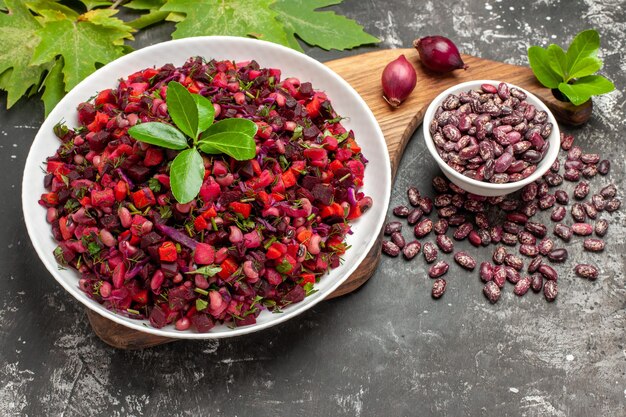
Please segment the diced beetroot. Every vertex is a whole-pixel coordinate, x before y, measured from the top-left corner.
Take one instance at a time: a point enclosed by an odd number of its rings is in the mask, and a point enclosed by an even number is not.
[[[215,259],[215,251],[214,247],[208,244],[204,243],[198,243],[195,250],[194,255],[194,262],[199,265],[209,265],[213,263]]]
[[[191,317],[191,321],[193,325],[199,333],[205,333],[211,330],[215,325],[215,323],[207,314],[198,313]]]
[[[285,302],[292,303],[297,303],[301,301],[305,298],[306,294],[306,293],[302,286],[296,285],[282,297]]]
[[[266,268],[265,275],[267,280],[270,285],[276,286],[282,283],[282,276],[273,268]]]
[[[151,311],[149,316],[149,320],[151,325],[156,328],[161,328],[165,326],[167,324],[167,320],[165,312],[158,306],[155,306]]]
[[[151,147],[146,152],[146,154],[144,158],[144,165],[148,167],[152,166],[156,166],[162,163],[162,162],[164,158],[163,153],[160,149]]]

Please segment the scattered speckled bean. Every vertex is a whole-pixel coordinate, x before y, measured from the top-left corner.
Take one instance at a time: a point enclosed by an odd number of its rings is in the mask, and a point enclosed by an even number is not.
[[[404,218],[408,216],[409,212],[409,208],[407,206],[401,205],[400,206],[396,206],[393,210],[393,213],[395,216]]]
[[[400,252],[400,248],[394,243],[390,241],[383,241],[382,245],[382,249],[383,253],[387,255],[392,257],[396,257],[398,256]]]
[[[533,273],[537,271],[539,267],[542,263],[542,257],[540,256],[535,256],[537,257],[533,258],[529,265],[527,270],[529,273]]]
[[[596,280],[598,276],[598,269],[594,266],[590,264],[579,264],[575,266],[575,273],[580,277],[585,278],[591,280]]]
[[[391,241],[397,245],[400,249],[404,248],[404,247],[406,243],[404,238],[401,232],[393,232],[391,236]]]
[[[468,270],[472,270],[476,267],[476,262],[472,256],[463,251],[461,251],[454,254],[454,260],[462,267]]]
[[[568,257],[568,251],[564,248],[553,249],[548,255],[548,258],[553,262],[564,262]]]
[[[414,258],[419,252],[421,248],[421,246],[420,242],[415,240],[416,241],[408,242],[403,249],[403,255],[405,259],[410,260]]]
[[[583,246],[585,250],[593,252],[598,252],[603,251],[605,247],[605,243],[603,240],[595,238],[588,238],[583,241]]]
[[[541,290],[543,286],[543,276],[539,273],[534,273],[532,276],[531,288],[535,293],[539,293]]]
[[[545,297],[547,301],[553,301],[556,299],[558,292],[558,287],[556,281],[552,281],[550,280],[545,282],[543,290],[544,290],[544,297]]]
[[[553,233],[557,236],[559,237],[566,242],[570,240],[572,236],[572,229],[568,226],[564,224],[560,223],[559,223],[554,226],[554,230]]]
[[[434,281],[431,294],[433,298],[437,299],[441,297],[442,297],[445,292],[447,284],[445,280],[440,278],[439,278]]]
[[[438,252],[435,245],[431,242],[427,242],[423,245],[422,249],[424,256],[425,259],[427,263],[431,263],[435,261],[437,258]]]
[[[454,244],[452,240],[448,236],[444,235],[437,235],[436,240],[437,246],[445,253],[450,253],[452,252],[454,248]]]
[[[402,223],[398,221],[393,221],[395,222],[390,222],[385,225],[384,232],[385,235],[390,235],[394,233],[394,232],[398,232],[401,231],[402,227]]]
[[[522,296],[526,294],[530,288],[532,282],[530,277],[527,276],[522,278],[515,284],[514,291],[514,293],[519,296]]]
[[[486,298],[493,304],[497,302],[499,300],[501,293],[500,287],[493,281],[488,281],[485,285],[483,289],[483,292]]]
[[[601,237],[605,236],[608,230],[608,226],[609,226],[608,222],[604,219],[601,219],[595,222],[595,232],[597,236]]]
[[[428,275],[432,278],[437,278],[443,275],[448,271],[449,267],[448,263],[442,260],[434,264],[429,268]]]

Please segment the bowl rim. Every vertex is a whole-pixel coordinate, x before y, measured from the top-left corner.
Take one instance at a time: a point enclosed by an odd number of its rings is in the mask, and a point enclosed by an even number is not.
[[[284,322],[310,309],[330,295],[349,278],[363,261],[376,242],[385,220],[391,194],[391,182],[384,187],[383,196],[375,203],[381,207],[379,216],[370,226],[374,232],[364,246],[362,252],[356,253],[353,262],[344,273],[336,278],[334,283],[324,290],[312,295],[306,304],[296,303],[293,310],[285,308],[271,320],[216,333],[211,332],[201,333],[189,330],[183,331],[175,330],[172,325],[157,329],[146,324],[147,319],[141,320],[131,319],[109,310],[84,294],[78,287],[78,274],[75,285],[68,283],[59,273],[57,264],[43,246],[43,240],[50,236],[38,237],[41,233],[30,219],[41,214],[37,210],[42,207],[32,203],[33,197],[26,193],[30,188],[28,181],[33,178],[31,174],[27,174],[27,168],[42,161],[34,161],[34,152],[39,136],[49,120],[58,120],[64,111],[64,104],[93,80],[110,69],[130,62],[128,74],[137,69],[132,65],[132,60],[159,52],[161,48],[179,44],[207,48],[207,43],[240,43],[253,45],[260,51],[276,51],[289,54],[295,59],[300,59],[317,68],[324,77],[329,77],[347,89],[359,105],[357,110],[370,120],[374,129],[370,136],[382,140],[382,153],[374,156],[380,160],[388,178],[392,179],[390,158],[382,130],[369,106],[353,87],[339,75],[319,61],[300,52],[281,45],[257,39],[229,36],[200,36],[166,41],[145,47],[118,58],[93,72],[66,94],[44,121],[32,142],[25,164],[22,181],[22,206],[24,220],[31,243],[38,256],[48,271],[61,286],[74,298],[92,311],[114,322],[134,330],[163,337],[178,339],[216,339],[233,337],[260,331]],[[162,65],[174,60],[159,54],[158,58]],[[197,54],[207,57],[211,51],[204,51]],[[329,279],[328,273],[324,278]],[[146,66],[153,65],[147,62]]]
[[[427,108],[424,116],[422,129],[427,147],[430,152],[442,170],[462,182],[467,183],[477,188],[493,191],[514,191],[537,180],[546,173],[557,158],[560,146],[560,130],[557,122],[554,116],[545,103],[536,96],[527,90],[510,82],[484,79],[463,82],[450,87],[443,91],[434,98]],[[491,84],[496,86],[501,83],[505,83],[510,87],[519,89],[532,99],[534,105],[547,113],[549,121],[553,126],[552,131],[548,139],[550,146],[548,151],[544,157],[537,166],[537,170],[529,176],[519,181],[497,184],[477,180],[465,176],[450,167],[440,156],[437,151],[429,129],[430,122],[437,108],[448,95],[477,87],[483,84]],[[538,169],[541,164],[543,169]]]

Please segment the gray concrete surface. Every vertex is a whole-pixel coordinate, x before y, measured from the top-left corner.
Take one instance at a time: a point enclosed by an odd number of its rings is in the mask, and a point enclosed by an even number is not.
[[[456,416],[626,416],[626,306],[624,238],[626,230],[624,210],[609,216],[608,250],[598,256],[580,251],[580,239],[567,245],[572,262],[556,267],[561,275],[558,300],[550,305],[532,292],[520,300],[512,294],[511,287],[495,307],[482,298],[479,279],[451,265],[447,292],[441,301],[432,301],[424,262],[384,258],[372,280],[357,293],[321,304],[285,324],[253,335],[216,342],[179,342],[142,351],[117,351],[105,345],[92,333],[82,307],[49,276],[31,246],[24,226],[20,200],[21,176],[29,146],[42,120],[43,108],[36,98],[22,101],[6,112],[4,94],[0,95],[0,196],[0,228],[2,235],[0,261],[0,415],[5,416]],[[568,43],[578,31],[597,27],[602,37],[603,72],[615,82],[619,91],[594,99],[594,118],[582,129],[567,129],[585,149],[610,156],[614,163],[609,177],[594,179],[593,187],[613,180],[620,187],[619,196],[624,198],[624,110],[626,2],[614,0],[554,1],[542,0],[440,1],[347,1],[333,8],[357,20],[383,41],[377,46],[342,52],[306,48],[308,54],[322,61],[379,48],[409,47],[414,37],[438,33],[454,39],[464,53],[524,65],[529,44]],[[430,192],[429,181],[438,172],[417,132],[407,149],[393,190],[391,207],[404,201],[406,187],[412,184]],[[573,276],[573,262],[592,260],[601,267],[601,277],[594,283]],[[164,26],[148,30],[137,38],[136,48],[168,39],[172,27]],[[465,245],[466,249],[482,260],[491,253]]]

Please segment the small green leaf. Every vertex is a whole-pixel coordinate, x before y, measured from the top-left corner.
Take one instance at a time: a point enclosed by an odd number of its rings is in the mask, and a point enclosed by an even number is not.
[[[187,139],[179,130],[168,124],[157,122],[149,122],[136,125],[128,129],[128,134],[135,139],[142,142],[170,149],[181,150],[188,147]]]
[[[209,305],[208,301],[197,298],[196,301],[196,310],[199,311],[205,310],[208,306]]]
[[[538,46],[531,46],[528,50],[528,56],[530,65],[533,72],[542,85],[549,88],[557,88],[562,79],[551,67],[549,63],[550,59],[548,55],[548,51]]]
[[[205,130],[203,136],[208,136],[213,135],[218,133],[237,132],[245,134],[249,136],[253,137],[257,134],[258,127],[255,123],[249,120],[245,119],[230,118],[228,119],[224,119],[215,123]]]
[[[567,63],[567,58],[565,53],[560,46],[555,44],[550,44],[547,49],[549,60],[549,64],[552,69],[559,75],[566,80],[568,72]]]
[[[205,266],[204,266],[192,271],[186,272],[186,274],[199,274],[211,277],[218,273],[222,270],[222,268],[218,266],[209,265]]]
[[[170,180],[172,193],[179,203],[184,204],[193,200],[198,194],[203,181],[205,170],[202,157],[194,147],[180,152],[173,161],[170,168]]]
[[[208,136],[203,135],[198,144],[199,148],[204,152],[210,154],[215,154],[224,153],[239,161],[249,160],[255,157],[256,153],[256,145],[253,138],[241,132],[224,132]]]
[[[192,94],[193,99],[195,100],[198,111],[198,130],[197,135],[199,135],[206,130],[213,124],[215,112],[215,109],[212,102],[208,99],[198,94]]]
[[[577,61],[573,67],[569,69],[569,76],[566,81],[583,77],[594,74],[602,68],[602,62],[599,58],[595,57],[587,57]]]
[[[590,75],[579,79],[573,84],[560,83],[558,87],[561,92],[575,105],[580,105],[589,100],[591,96],[604,94],[614,90],[614,84],[609,80],[602,76],[596,75]]]
[[[600,44],[600,38],[598,32],[592,29],[590,30],[582,31],[574,38],[567,51],[567,56],[569,73],[572,73],[571,69],[575,67],[576,63],[584,58],[591,57],[596,57]]]
[[[180,83],[173,81],[168,83],[166,98],[168,112],[176,126],[184,133],[195,140],[197,138],[198,124],[198,107],[190,92]]]

